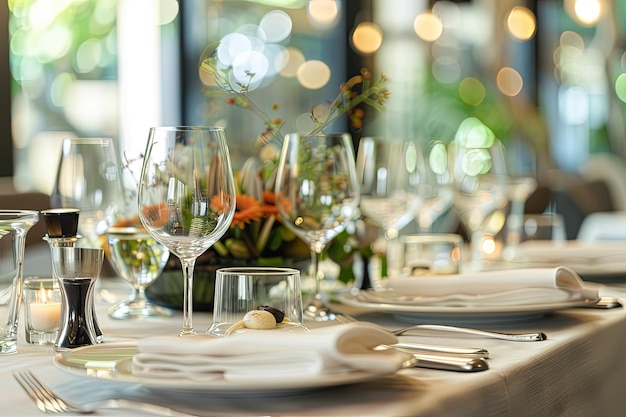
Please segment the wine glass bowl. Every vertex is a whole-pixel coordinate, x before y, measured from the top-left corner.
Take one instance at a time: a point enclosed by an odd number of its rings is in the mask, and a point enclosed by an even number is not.
[[[62,150],[54,189],[51,195],[51,205],[55,208],[74,208],[80,210],[80,215],[78,225],[78,232],[82,238],[78,240],[78,246],[101,247],[102,243],[99,238],[114,221],[115,216],[122,202],[122,190],[118,157],[112,138],[64,138],[62,145]]]
[[[347,225],[353,218],[359,202],[359,187],[356,176],[352,138],[347,134],[336,134],[308,136],[290,134],[285,137],[277,171],[275,192],[278,211],[284,224],[309,245],[312,265],[311,273],[315,281],[315,295],[304,307],[304,316],[309,319],[323,321],[339,319],[339,315],[331,310],[322,300],[321,277],[319,271],[319,257],[328,243],[344,230]]]
[[[469,266],[471,270],[483,270],[484,252],[493,252],[493,239],[484,247],[485,236],[486,232],[494,236],[504,227],[505,219],[503,212],[509,202],[507,192],[507,185],[508,178],[505,164],[503,147],[500,141],[487,134],[486,139],[477,145],[468,143],[457,139],[451,143],[449,148],[451,174],[455,191],[454,208],[458,215],[461,222],[468,230],[470,237],[471,257]]]
[[[360,142],[357,157],[357,170],[360,180],[360,188],[361,192],[360,209],[363,214],[381,227],[387,239],[393,239],[397,237],[401,229],[414,220],[422,202],[421,189],[424,183],[424,163],[420,148],[415,142],[408,140],[387,140],[380,138],[365,137]]]
[[[156,127],[150,129],[138,190],[138,206],[140,219],[147,232],[157,241],[162,244],[181,261],[184,283],[182,336],[195,334],[192,321],[193,305],[193,274],[196,258],[204,252],[223,236],[230,226],[234,214],[236,198],[234,181],[224,129],[219,127],[188,126],[184,127]]]
[[[166,317],[171,315],[170,311],[149,302],[145,294],[145,288],[151,284],[162,272],[169,258],[169,250],[147,233],[143,227],[112,227],[107,230],[107,236],[110,262],[117,274],[133,288],[131,296],[126,300],[120,302],[110,308],[108,312],[111,317],[117,319],[152,317]]]

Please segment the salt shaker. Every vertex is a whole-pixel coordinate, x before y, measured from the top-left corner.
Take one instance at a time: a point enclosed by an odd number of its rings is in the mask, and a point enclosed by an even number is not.
[[[103,249],[89,248],[65,247],[51,247],[54,275],[58,279],[62,296],[62,313],[61,326],[53,348],[57,351],[95,344],[99,343],[94,325],[95,319],[93,305],[93,292],[95,283],[101,270],[104,257]]]
[[[78,226],[79,214],[80,210],[75,208],[57,208],[40,211],[45,221],[47,229],[47,235],[43,237],[48,243],[51,249],[55,247],[64,247],[75,248],[77,242],[80,237],[77,232]],[[103,334],[99,326],[96,315],[94,310],[92,314],[97,343],[103,342]],[[90,304],[95,308],[93,300],[90,300]]]

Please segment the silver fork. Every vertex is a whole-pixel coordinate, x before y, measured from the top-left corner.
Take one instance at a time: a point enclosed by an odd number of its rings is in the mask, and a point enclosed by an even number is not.
[[[487,331],[475,329],[443,325],[413,325],[397,330],[391,331],[394,335],[399,336],[413,330],[417,330],[421,329],[462,333],[477,335],[492,338],[511,341],[542,341],[547,339],[547,334],[540,332],[535,333],[513,334],[508,334],[490,331]]]
[[[99,401],[91,402],[87,404],[73,404],[64,400],[57,395],[38,379],[35,376],[31,371],[27,370],[12,374],[16,380],[41,411],[45,413],[58,413],[71,412],[83,414],[89,414],[93,413],[98,409],[107,408],[140,410],[158,415],[168,416],[191,417],[197,417],[197,416],[179,411],[166,407],[138,401],[122,399],[110,399]]]

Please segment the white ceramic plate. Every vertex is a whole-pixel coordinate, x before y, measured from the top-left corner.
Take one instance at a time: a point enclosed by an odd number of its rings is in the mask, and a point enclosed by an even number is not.
[[[367,312],[380,312],[393,314],[398,319],[407,322],[418,324],[426,323],[431,324],[481,324],[485,325],[527,321],[535,319],[556,311],[574,307],[592,306],[597,303],[598,299],[590,300],[573,300],[554,303],[550,303],[515,305],[493,305],[478,306],[474,305],[440,306],[430,304],[424,305],[414,304],[410,305],[404,304],[378,303],[360,301],[355,295],[344,295],[338,297],[338,301],[348,306],[355,307]]]
[[[122,342],[120,343],[104,343],[56,353],[53,362],[58,368],[78,376],[103,379],[132,384],[139,384],[152,389],[163,389],[187,392],[220,393],[218,394],[231,393],[239,395],[249,395],[282,394],[319,388],[357,383],[376,379],[389,375],[357,371],[348,373],[321,375],[317,377],[289,378],[274,380],[270,378],[254,382],[236,383],[223,380],[203,381],[193,381],[186,379],[159,379],[140,377],[133,374],[131,368],[132,356],[138,352],[135,342]]]

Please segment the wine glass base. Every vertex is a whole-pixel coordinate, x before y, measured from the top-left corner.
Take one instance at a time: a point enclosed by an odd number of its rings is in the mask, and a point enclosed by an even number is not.
[[[108,311],[109,316],[114,319],[127,319],[138,318],[161,317],[169,317],[173,314],[170,310],[147,302],[139,302],[128,300],[119,303],[110,308]]]
[[[335,321],[338,323],[352,322],[357,320],[350,316],[334,311],[324,304],[321,299],[316,298],[303,308],[303,319],[321,322]]]

